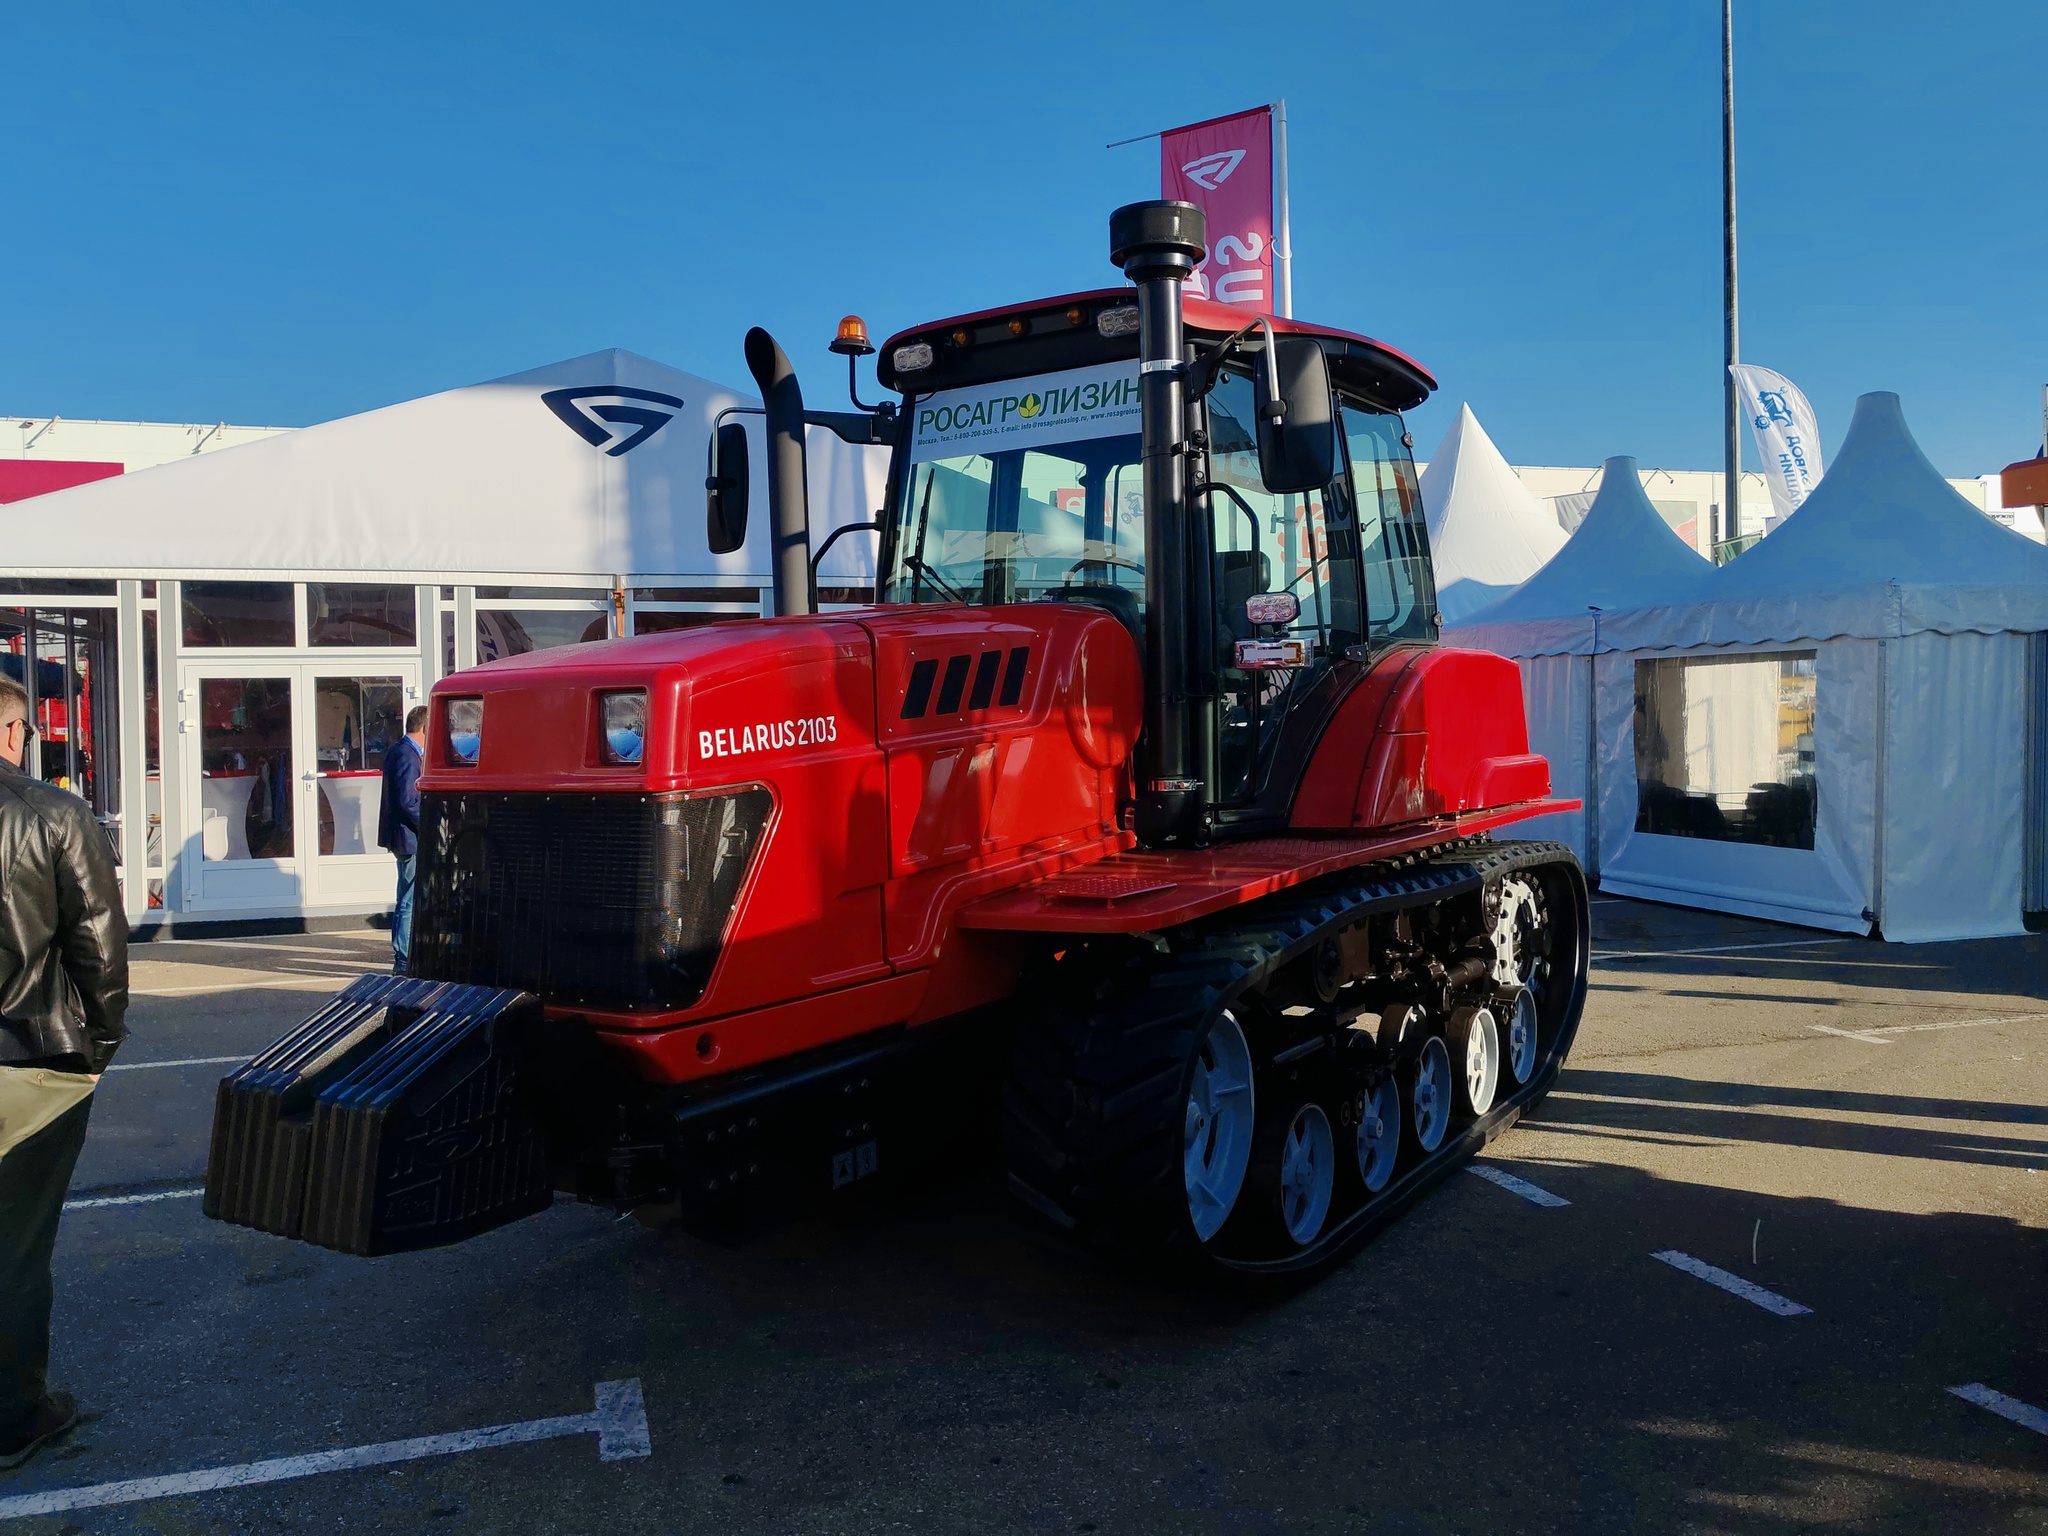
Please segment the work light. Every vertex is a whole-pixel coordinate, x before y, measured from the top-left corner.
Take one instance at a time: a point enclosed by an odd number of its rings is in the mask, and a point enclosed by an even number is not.
[[[647,696],[644,690],[608,692],[600,694],[602,758],[607,764],[638,765],[643,759],[646,730]]]
[[[449,763],[462,766],[474,766],[479,762],[484,709],[484,699],[477,697],[447,699],[444,709],[445,742]]]

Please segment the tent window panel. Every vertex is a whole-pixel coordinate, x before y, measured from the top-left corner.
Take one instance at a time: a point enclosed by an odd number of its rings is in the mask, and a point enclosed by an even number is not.
[[[1815,770],[1816,652],[1811,650],[1728,657],[1680,657],[1637,661],[1635,676],[1635,747],[1638,787],[1637,832],[1813,849],[1818,806]]]
[[[324,647],[412,647],[418,644],[418,632],[415,589],[408,585],[311,583],[307,585],[309,644]]]
[[[292,648],[297,641],[293,584],[280,582],[189,581],[181,583],[183,645],[196,648],[233,647]]]
[[[492,609],[479,609],[476,614],[477,659],[479,663],[556,647],[607,639],[609,626],[609,609]]]

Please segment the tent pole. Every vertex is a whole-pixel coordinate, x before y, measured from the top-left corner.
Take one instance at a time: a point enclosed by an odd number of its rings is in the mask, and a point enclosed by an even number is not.
[[[1723,154],[1724,367],[1723,371],[1724,485],[1720,539],[1723,543],[1739,536],[1740,477],[1741,473],[1739,396],[1733,370],[1739,359],[1734,113],[1732,42],[1732,0],[1723,0],[1722,64]]]

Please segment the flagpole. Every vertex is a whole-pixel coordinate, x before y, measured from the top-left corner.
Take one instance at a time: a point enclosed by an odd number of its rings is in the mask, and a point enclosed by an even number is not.
[[[1291,242],[1287,158],[1287,133],[1285,103],[1283,98],[1275,102],[1272,114],[1274,166],[1274,265],[1275,313],[1281,318],[1292,318]]]
[[[1739,396],[1734,368],[1739,359],[1734,102],[1732,47],[1732,0],[1723,0],[1723,183],[1724,205],[1723,233],[1724,279],[1724,480],[1722,541],[1731,541],[1739,536],[1741,467]]]

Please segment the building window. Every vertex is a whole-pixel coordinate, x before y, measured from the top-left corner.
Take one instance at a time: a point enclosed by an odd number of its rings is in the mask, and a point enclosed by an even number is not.
[[[635,610],[633,618],[634,635],[645,635],[674,631],[716,623],[758,617],[754,613],[693,610],[644,609]]]
[[[412,648],[418,641],[415,588],[403,585],[308,583],[308,640],[312,646]]]
[[[296,641],[293,584],[282,582],[186,581],[180,587],[183,616],[183,645],[190,647],[259,647],[292,648]]]
[[[501,608],[479,609],[476,614],[476,656],[479,663],[551,648],[606,639],[609,631],[608,608],[575,607],[571,608]]]
[[[1635,679],[1635,751],[1638,780],[1637,832],[1808,849],[1815,847],[1817,800],[1815,764],[1816,651],[1721,657],[1687,657],[1637,661]]]

